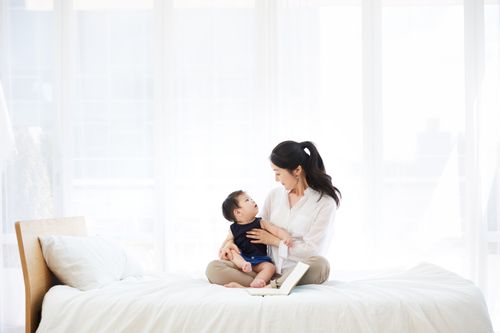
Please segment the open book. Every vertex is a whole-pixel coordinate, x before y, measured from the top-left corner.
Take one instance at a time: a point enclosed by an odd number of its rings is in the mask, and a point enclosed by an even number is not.
[[[255,296],[284,295],[289,295],[291,291],[297,284],[309,268],[309,265],[308,265],[299,261],[295,267],[279,288],[245,288],[250,295]]]

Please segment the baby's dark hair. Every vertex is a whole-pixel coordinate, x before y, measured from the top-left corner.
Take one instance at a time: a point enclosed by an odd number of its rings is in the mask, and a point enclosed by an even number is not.
[[[232,222],[236,222],[236,219],[234,215],[234,210],[238,208],[239,208],[238,201],[238,197],[243,194],[244,194],[244,191],[240,190],[230,193],[228,196],[224,201],[222,205],[222,212],[225,219]]]

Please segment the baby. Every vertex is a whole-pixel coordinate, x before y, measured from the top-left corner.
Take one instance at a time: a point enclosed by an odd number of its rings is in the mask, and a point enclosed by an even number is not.
[[[287,231],[276,226],[271,223],[255,216],[258,214],[258,206],[250,196],[242,191],[234,191],[224,201],[222,205],[222,211],[225,218],[233,223],[230,227],[230,231],[226,241],[233,241],[241,252],[241,254],[231,249],[232,258],[232,262],[244,272],[249,272],[253,270],[257,275],[249,286],[258,288],[263,287],[270,281],[275,272],[275,267],[271,259],[267,254],[267,244],[254,244],[247,236],[247,232],[253,229],[264,229],[284,241],[287,246],[292,247],[292,237]]]

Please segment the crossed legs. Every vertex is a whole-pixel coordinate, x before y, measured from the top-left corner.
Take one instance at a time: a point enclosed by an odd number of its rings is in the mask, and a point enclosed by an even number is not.
[[[206,274],[209,281],[214,284],[225,285],[234,282],[244,287],[249,287],[253,280],[257,276],[258,272],[251,271],[246,273],[240,270],[235,264],[230,261],[224,260],[214,260],[207,265]],[[299,282],[299,284],[320,284],[324,282],[329,278],[330,268],[328,261],[324,257],[318,256],[314,256],[303,261],[311,266],[310,268]],[[275,287],[279,287],[286,277],[288,272],[284,272],[284,274],[276,279],[271,281],[271,286]]]

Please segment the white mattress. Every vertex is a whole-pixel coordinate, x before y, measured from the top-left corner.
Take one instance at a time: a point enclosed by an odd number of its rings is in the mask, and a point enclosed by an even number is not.
[[[289,296],[271,296],[265,297],[251,296],[243,289],[230,289],[210,284],[205,280],[174,277],[130,279],[117,282],[100,289],[83,292],[66,286],[54,286],[46,295],[43,303],[42,320],[37,332],[114,332],[236,332],[240,333],[249,332],[382,332],[386,333],[419,332],[485,333],[493,331],[482,293],[471,282],[441,268],[430,264],[422,264],[405,272],[376,278],[346,282],[330,281],[322,285],[309,285],[296,287]]]

